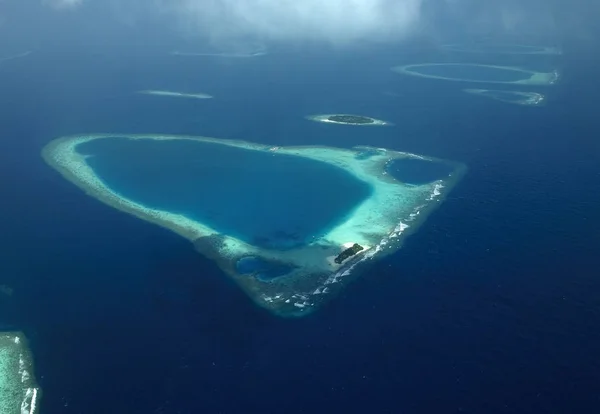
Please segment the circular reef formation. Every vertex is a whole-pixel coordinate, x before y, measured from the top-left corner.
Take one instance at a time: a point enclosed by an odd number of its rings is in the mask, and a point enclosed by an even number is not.
[[[394,67],[390,70],[401,74],[426,78],[466,82],[489,83],[526,85],[552,85],[556,83],[560,77],[560,73],[556,70],[549,72],[540,72],[518,67],[493,65],[462,63],[427,63],[425,64],[413,64]]]

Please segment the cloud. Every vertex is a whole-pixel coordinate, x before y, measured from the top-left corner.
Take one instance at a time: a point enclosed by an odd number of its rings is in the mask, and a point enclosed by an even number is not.
[[[156,0],[160,9],[173,15],[190,31],[205,35],[215,40],[250,37],[263,40],[292,41],[312,40],[342,43],[365,40],[386,40],[395,39],[408,33],[415,25],[419,19],[422,0]]]
[[[590,0],[433,0],[40,0],[45,4],[58,9],[73,9],[83,4],[94,6],[87,9],[102,13],[104,8],[116,22],[143,29],[146,24],[156,30],[174,28],[191,37],[212,41],[214,45],[248,44],[312,41],[346,45],[374,41],[396,41],[414,33],[439,38],[467,35],[476,36],[552,36],[566,30],[564,26],[573,26],[573,22],[584,22]],[[586,25],[576,24],[577,30]]]

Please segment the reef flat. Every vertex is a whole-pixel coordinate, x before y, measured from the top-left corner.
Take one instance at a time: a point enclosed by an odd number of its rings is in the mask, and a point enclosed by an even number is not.
[[[62,137],[51,142],[44,148],[42,155],[47,163],[88,194],[110,206],[171,230],[192,242],[199,252],[214,261],[228,275],[259,305],[281,316],[301,316],[311,312],[341,291],[342,287],[365,269],[372,260],[397,251],[406,236],[419,228],[430,212],[440,205],[444,197],[466,172],[464,164],[379,148],[361,147],[346,149],[313,146],[309,147],[277,147],[246,142],[194,136],[99,134]],[[234,231],[219,231],[211,220],[199,220],[189,211],[156,208],[130,198],[110,186],[91,165],[96,157],[93,153],[81,153],[82,149],[99,140],[133,143],[168,143],[185,142],[221,146],[238,150],[258,152],[277,158],[296,158],[319,163],[343,172],[353,179],[369,187],[370,191],[321,234],[285,248],[270,247],[236,236]],[[434,164],[439,163],[447,166],[443,175],[417,184],[400,181],[388,173],[388,168],[403,161],[416,159]],[[334,200],[349,191],[348,183],[342,182],[332,188],[327,199]],[[252,196],[223,204],[223,208],[246,209],[252,201]],[[222,194],[203,193],[205,197],[229,197],[233,189],[223,185]],[[169,168],[160,163],[163,151],[156,149],[155,168]],[[273,194],[273,205],[263,205],[272,212],[278,214],[277,196]],[[210,176],[218,181],[222,173],[217,171]],[[260,187],[266,183],[256,182],[243,185]],[[319,204],[328,202],[318,199],[313,208],[319,211]],[[308,187],[316,180],[305,180]],[[277,179],[277,171],[273,171],[273,179]],[[299,168],[295,174],[304,174]]]
[[[425,64],[415,64],[393,67],[391,70],[398,73],[406,75],[435,79],[466,82],[491,83],[513,84],[520,85],[551,85],[556,83],[560,76],[558,71],[546,72],[540,72],[522,68],[509,66],[457,63],[429,63]]]
[[[488,98],[507,103],[525,106],[543,106],[547,100],[544,95],[536,92],[524,91],[497,90],[491,89],[464,89],[463,91],[467,93]]]
[[[325,123],[336,124],[348,125],[369,126],[389,126],[393,125],[392,123],[370,117],[366,116],[359,115],[345,114],[324,114],[320,115],[310,115],[305,118],[312,121]]]
[[[234,58],[249,58],[263,56],[267,54],[267,50],[258,50],[251,52],[212,52],[214,53],[206,52],[196,52],[178,51],[174,51],[170,54],[176,56],[201,57],[211,57]]]
[[[32,359],[24,336],[18,332],[0,332],[0,413],[5,414],[36,414],[38,407],[41,393],[35,381],[33,374],[33,368]]]
[[[202,93],[186,93],[173,91],[163,90],[142,90],[140,91],[136,92],[140,94],[160,96],[175,97],[185,98],[204,99],[210,99],[214,97],[210,95]]]

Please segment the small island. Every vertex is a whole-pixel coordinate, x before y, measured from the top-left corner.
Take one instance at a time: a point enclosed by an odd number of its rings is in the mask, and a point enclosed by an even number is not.
[[[365,249],[357,243],[354,243],[352,246],[346,249],[339,254],[334,260],[335,263],[340,264],[344,261],[352,256],[356,255],[356,254],[361,251]]]
[[[336,115],[329,117],[329,121],[341,123],[354,124],[369,124],[375,121],[371,118],[362,116],[348,115]]]
[[[307,116],[307,119],[318,122],[327,123],[349,125],[357,125],[364,126],[368,125],[373,126],[386,126],[393,125],[392,123],[370,117],[366,116],[359,115],[345,114],[327,114],[323,115],[315,115]]]

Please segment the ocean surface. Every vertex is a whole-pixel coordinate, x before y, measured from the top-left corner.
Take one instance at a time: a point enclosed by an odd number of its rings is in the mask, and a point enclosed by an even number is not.
[[[335,412],[409,413],[558,413],[597,412],[600,407],[600,311],[598,297],[600,290],[600,126],[597,121],[600,63],[588,54],[568,49],[554,62],[540,56],[477,58],[477,62],[559,67],[563,73],[559,84],[544,89],[548,103],[542,107],[523,107],[461,92],[471,84],[403,76],[389,70],[392,66],[439,61],[466,61],[464,54],[450,54],[419,44],[393,49],[376,48],[347,51],[277,49],[266,55],[248,59],[200,58],[168,55],[171,49],[158,41],[154,47],[62,47],[50,44],[25,57],[0,63],[0,193],[2,197],[0,265],[0,284],[11,287],[12,295],[0,295],[0,326],[25,332],[34,356],[36,376],[43,391],[40,414],[330,413]],[[272,145],[377,146],[463,162],[470,168],[465,177],[399,252],[380,261],[336,299],[311,316],[296,320],[280,319],[255,306],[211,261],[200,256],[189,242],[168,231],[115,210],[86,195],[45,164],[39,152],[53,138],[87,132],[184,134],[244,140]],[[385,128],[326,125],[305,120],[306,114],[357,113],[395,123]],[[215,99],[197,100],[134,94],[140,89],[165,89],[212,94]]]

